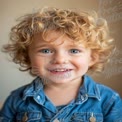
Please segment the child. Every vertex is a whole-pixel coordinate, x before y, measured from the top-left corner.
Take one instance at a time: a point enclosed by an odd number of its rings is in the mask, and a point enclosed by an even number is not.
[[[4,47],[6,51],[10,53],[12,57],[14,62],[21,65],[21,70],[31,71],[31,73],[37,77],[33,82],[14,91],[10,95],[5,102],[0,112],[0,122],[66,122],[122,122],[122,102],[120,96],[116,92],[109,88],[103,85],[96,83],[90,76],[86,75],[87,72],[91,72],[102,71],[104,64],[108,61],[112,47],[112,39],[108,35],[108,30],[106,21],[93,16],[86,12],[69,10],[65,10],[54,8],[47,8],[32,14],[29,14],[20,19],[20,21],[17,25],[12,28],[10,39],[11,39],[11,44],[9,44]]]

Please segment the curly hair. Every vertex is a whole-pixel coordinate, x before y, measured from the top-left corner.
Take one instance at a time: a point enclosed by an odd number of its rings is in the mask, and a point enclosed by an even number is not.
[[[98,17],[96,13],[94,14],[93,14],[79,10],[80,11],[74,10],[66,10],[55,8],[44,8],[34,13],[28,14],[18,19],[18,24],[16,25],[11,29],[10,38],[11,43],[5,45],[4,48],[12,57],[13,61],[18,64],[20,64],[21,68],[25,68],[21,71],[26,71],[31,69],[31,63],[28,54],[28,48],[30,44],[34,41],[33,38],[35,34],[40,33],[44,39],[45,37],[47,32],[52,31],[56,31],[61,32],[65,34],[69,37],[74,40],[74,42],[78,44],[83,42],[86,46],[86,47],[91,49],[93,56],[99,55],[99,59],[93,66],[89,68],[89,71],[102,71],[103,68],[105,63],[108,62],[111,52],[113,48],[112,44],[113,40],[110,36],[107,23],[104,19]]]

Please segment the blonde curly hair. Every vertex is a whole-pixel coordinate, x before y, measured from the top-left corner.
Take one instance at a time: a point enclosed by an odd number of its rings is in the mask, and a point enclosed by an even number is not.
[[[4,48],[12,57],[13,61],[18,64],[20,64],[21,68],[25,68],[20,70],[25,71],[32,69],[31,68],[31,63],[28,54],[28,48],[30,44],[34,41],[33,38],[35,34],[40,33],[44,39],[45,37],[47,32],[50,31],[57,31],[65,34],[69,37],[74,40],[74,42],[78,44],[83,42],[86,46],[86,47],[91,49],[93,56],[95,57],[96,55],[99,56],[99,60],[91,67],[90,66],[89,71],[100,71],[104,68],[104,64],[108,61],[110,55],[113,48],[112,44],[113,40],[109,35],[108,27],[107,22],[103,19],[97,17],[97,14],[94,14],[95,16],[87,12],[74,10],[66,10],[55,8],[44,8],[32,14],[28,14],[18,19],[19,21],[20,22],[11,29],[10,38],[11,43],[5,45]]]

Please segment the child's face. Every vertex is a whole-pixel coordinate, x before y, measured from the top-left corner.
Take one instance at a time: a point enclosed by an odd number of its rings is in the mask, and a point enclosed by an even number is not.
[[[60,33],[56,32],[52,32],[47,35],[46,40],[51,41],[54,43],[50,43],[48,42],[43,40],[39,34],[34,37],[34,40],[32,44],[30,45],[29,50],[29,55],[31,63],[32,68],[34,73],[45,79],[50,81],[53,83],[69,83],[75,81],[81,81],[81,77],[88,71],[89,66],[91,66],[94,62],[92,61],[91,54],[90,50],[86,49],[83,44],[79,45],[75,45],[73,44],[73,40],[68,37],[65,35],[62,36]]]

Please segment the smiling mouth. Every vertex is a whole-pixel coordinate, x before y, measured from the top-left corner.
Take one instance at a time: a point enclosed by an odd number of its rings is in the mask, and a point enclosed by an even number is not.
[[[62,80],[70,78],[72,75],[72,70],[74,69],[68,68],[51,68],[47,70],[50,72],[50,77],[54,79],[52,80],[56,79],[54,80]]]
[[[72,69],[61,68],[58,68],[54,69],[50,69],[49,71],[52,73],[66,73],[72,71]]]

